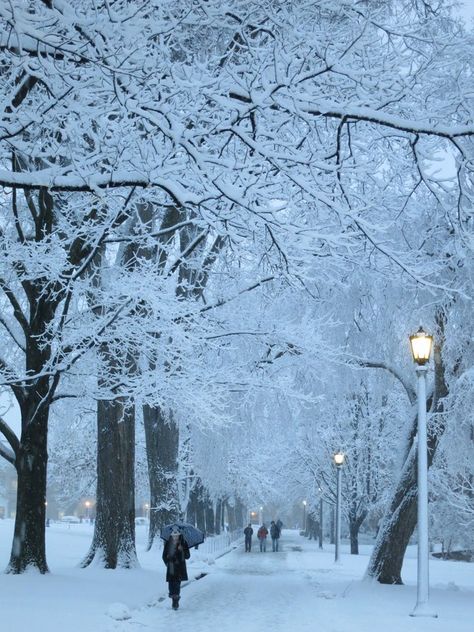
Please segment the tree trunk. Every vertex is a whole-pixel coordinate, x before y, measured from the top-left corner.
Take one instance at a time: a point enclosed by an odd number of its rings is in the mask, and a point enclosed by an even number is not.
[[[215,526],[214,528],[216,536],[217,534],[218,536],[221,532],[222,523],[223,519],[222,512],[223,514],[223,504],[221,499],[218,499],[216,503],[215,514]]]
[[[195,488],[196,494],[195,502],[196,514],[196,525],[201,531],[205,532],[206,528],[206,504],[203,498],[205,494],[204,489],[201,482],[199,480]]]
[[[35,416],[34,422],[27,423],[22,435],[15,466],[18,474],[17,503],[13,542],[10,559],[7,569],[8,573],[19,574],[30,568],[36,569],[43,574],[49,571],[46,560],[45,543],[47,460],[47,435],[48,409],[46,408]]]
[[[235,517],[236,527],[239,528],[244,528],[245,524],[245,509],[243,504],[239,498],[236,499],[235,508]]]
[[[234,505],[230,505],[228,501],[226,503],[227,509],[228,523],[228,527],[230,531],[234,531],[237,527],[236,518],[235,506]]]
[[[170,415],[166,416],[161,408],[144,405],[143,411],[150,491],[150,524],[147,551],[152,548],[155,538],[159,538],[161,527],[179,518],[179,511],[177,477],[177,465],[179,436],[177,427]]]
[[[402,584],[401,570],[406,549],[417,522],[416,450],[412,448],[382,524],[379,530],[367,572],[368,576],[376,578],[381,584]]]
[[[47,465],[48,460],[47,443],[49,412],[51,401],[59,380],[59,372],[54,378],[40,377],[30,382],[28,386],[13,389],[17,397],[21,412],[22,429],[21,438],[16,450],[15,466],[18,474],[17,503],[13,542],[7,572],[16,574],[24,572],[27,568],[34,568],[43,574],[48,572],[45,547]],[[54,317],[57,298],[51,298],[51,288],[45,287],[39,283],[30,283],[27,292],[30,309],[30,319],[25,351],[26,373],[32,375],[41,374],[51,359],[51,349],[46,332]],[[51,211],[52,203],[48,196],[42,209],[47,217]]]
[[[206,505],[205,510],[205,514],[206,530],[205,528],[206,535],[215,535],[215,519],[214,506],[210,499],[208,499]]]
[[[97,469],[97,498],[95,527],[93,541],[89,552],[82,563],[82,567],[86,567],[95,559],[106,569],[137,567],[138,563],[135,545],[135,488],[134,465],[135,418],[133,406],[126,404],[122,398],[114,401],[99,400],[97,408],[98,436]]]
[[[366,574],[384,584],[402,584],[401,570],[406,549],[417,523],[417,456],[415,444],[413,442],[400,478],[387,510],[384,520],[378,533]],[[445,379],[445,370],[441,355],[445,322],[443,313],[439,311],[436,316],[438,327],[438,342],[434,348],[435,387],[433,396],[429,398],[428,404],[437,414],[436,434],[429,434],[428,441],[428,467],[431,466],[439,441],[444,431],[446,421],[443,414],[443,399],[449,394]],[[412,431],[412,437],[416,436],[417,418],[414,419]]]
[[[361,514],[357,515],[356,513],[350,512],[349,517],[349,521],[350,543],[351,554],[358,555],[359,553],[359,548],[358,537],[360,528],[366,517],[368,512],[364,510]]]

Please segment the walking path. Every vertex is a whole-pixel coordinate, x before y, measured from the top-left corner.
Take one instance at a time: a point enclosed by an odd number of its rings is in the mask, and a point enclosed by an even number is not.
[[[440,615],[438,619],[414,619],[408,616],[414,606],[416,589],[413,584],[404,586],[384,586],[361,580],[368,558],[368,548],[362,556],[343,555],[342,563],[335,566],[332,547],[327,546],[328,551],[320,551],[316,542],[301,537],[296,531],[284,530],[280,542],[281,551],[260,553],[255,535],[251,553],[245,553],[243,543],[234,551],[218,560],[207,575],[198,581],[191,581],[183,588],[179,612],[171,611],[170,600],[166,598],[148,607],[133,611],[131,620],[113,623],[106,632],[130,632],[137,629],[180,632],[254,632],[268,630],[280,632],[366,632],[375,628],[388,632],[451,632],[472,632],[474,569],[474,565],[465,565],[471,574],[471,586],[466,589],[448,583],[439,588],[434,588],[434,599]],[[432,565],[449,578],[450,572],[460,571],[459,564],[455,567],[434,561]],[[413,558],[409,563],[410,568],[416,566]]]
[[[474,564],[433,559],[430,563],[431,601],[439,616],[438,620],[409,617],[416,601],[416,547],[409,547],[402,573],[406,586],[384,586],[363,580],[371,549],[371,545],[362,545],[360,556],[349,555],[347,543],[342,544],[340,565],[334,564],[334,547],[326,543],[322,552],[316,542],[307,540],[295,531],[283,530],[279,553],[260,553],[255,534],[252,553],[244,553],[243,537],[236,549],[216,560],[211,540],[197,551],[192,550],[188,571],[190,580],[183,588],[180,609],[176,612],[171,609],[160,549],[145,552],[147,540],[146,526],[137,528],[137,544],[141,566],[131,570],[108,570],[94,566],[82,570],[77,566],[88,550],[93,530],[92,525],[52,525],[47,531],[47,548],[51,574],[44,576],[32,572],[18,576],[6,575],[1,572],[8,562],[14,521],[0,520],[0,593],[1,597],[0,630],[7,632],[184,632],[368,632],[375,629],[384,632],[469,632],[474,631]]]

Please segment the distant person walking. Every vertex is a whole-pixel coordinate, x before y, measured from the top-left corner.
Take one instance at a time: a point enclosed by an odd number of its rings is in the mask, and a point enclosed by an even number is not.
[[[268,530],[265,525],[264,523],[263,523],[258,530],[257,535],[259,541],[260,547],[260,552],[266,552],[266,539],[268,534]]]
[[[245,552],[251,552],[252,539],[253,531],[251,524],[249,523],[247,527],[244,529],[245,543]]]
[[[188,580],[186,564],[185,560],[190,558],[189,548],[183,537],[177,528],[171,532],[170,538],[164,543],[162,558],[167,568],[166,577],[169,588],[169,596],[172,600],[172,606],[175,611],[179,606],[181,581]]]
[[[270,534],[272,541],[272,551],[274,552],[278,552],[278,543],[280,536],[280,530],[277,524],[273,521],[271,523],[270,530]]]

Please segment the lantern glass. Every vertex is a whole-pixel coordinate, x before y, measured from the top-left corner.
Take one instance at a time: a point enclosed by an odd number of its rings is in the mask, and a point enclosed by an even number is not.
[[[334,455],[333,457],[335,465],[339,467],[343,465],[345,460],[345,456],[344,453],[340,452],[339,452],[335,454]]]
[[[428,362],[430,358],[433,340],[433,336],[428,334],[421,328],[414,334],[409,337],[412,354],[414,360],[418,365],[423,366]]]

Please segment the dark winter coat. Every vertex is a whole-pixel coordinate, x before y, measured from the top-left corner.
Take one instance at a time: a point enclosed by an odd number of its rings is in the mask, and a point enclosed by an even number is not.
[[[270,534],[272,539],[278,539],[280,536],[280,530],[276,524],[274,523],[273,523],[270,528]]]
[[[167,567],[166,581],[184,581],[188,580],[186,564],[185,560],[190,558],[189,548],[181,535],[180,535],[176,545],[175,545],[171,536],[164,544],[162,558]]]
[[[244,534],[246,538],[247,539],[251,539],[251,538],[253,534],[253,530],[252,528],[247,526],[244,530]]]

